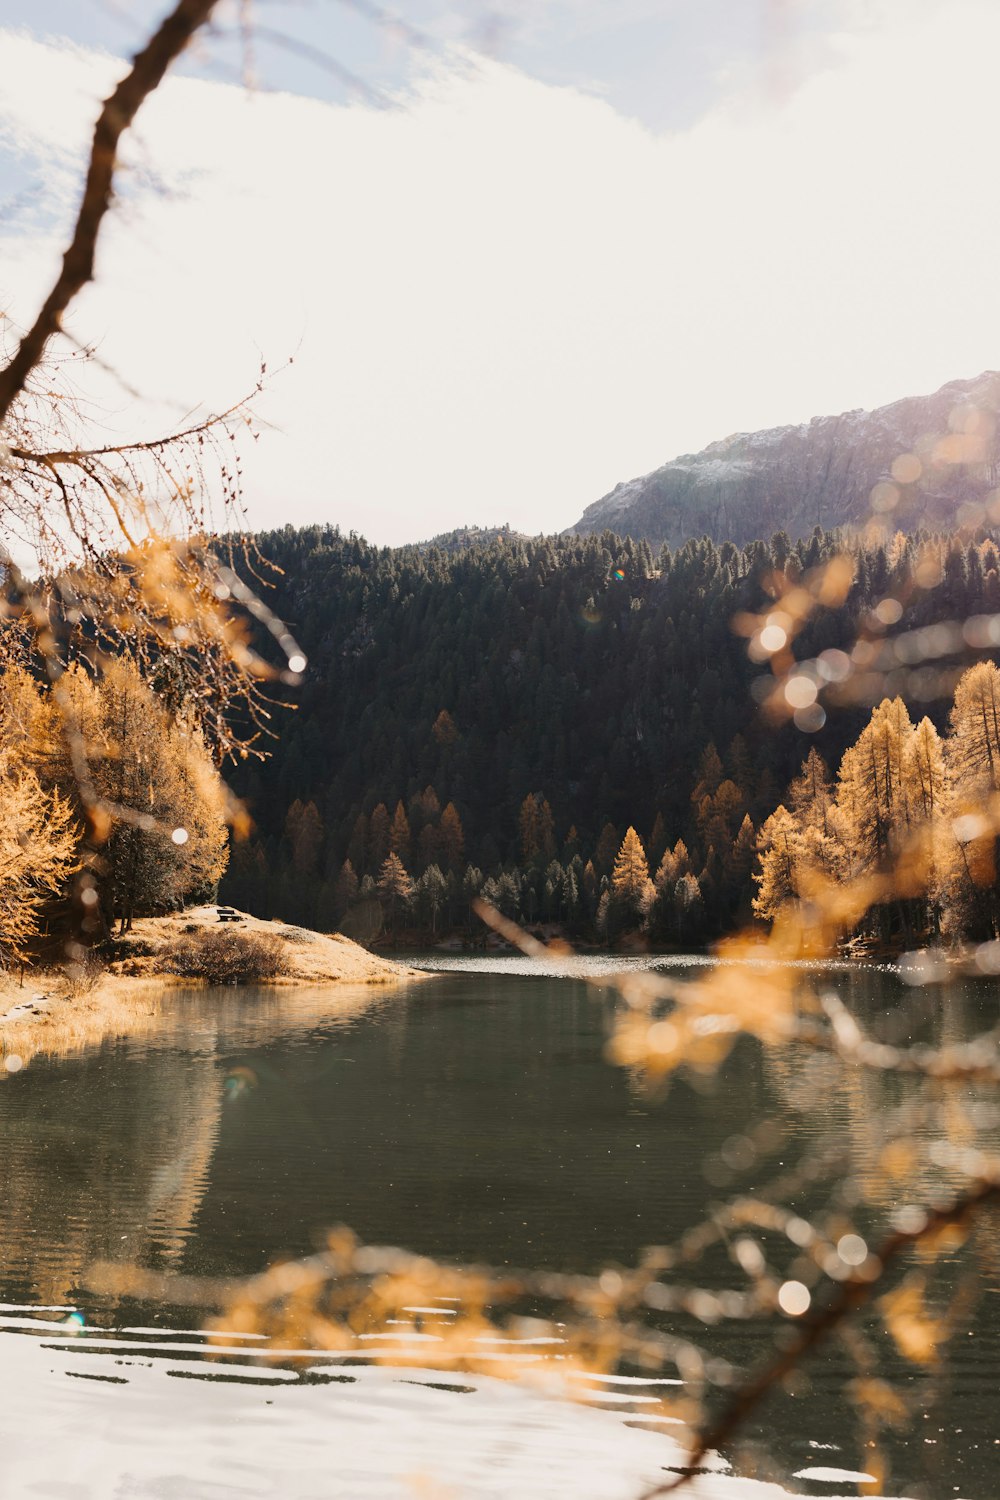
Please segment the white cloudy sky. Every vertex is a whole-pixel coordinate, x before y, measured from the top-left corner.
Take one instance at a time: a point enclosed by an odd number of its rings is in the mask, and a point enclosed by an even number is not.
[[[247,459],[248,499],[254,523],[332,521],[384,543],[419,539],[458,524],[508,522],[525,531],[561,529],[615,483],[727,433],[889,400],[1000,365],[1000,303],[994,290],[1000,204],[994,185],[995,59],[1000,53],[1000,7],[992,0],[529,0],[417,0],[396,6],[419,26],[423,46],[400,42],[359,12],[359,0],[278,0],[257,4],[256,91],[239,84],[239,48],[228,33],[209,40],[150,102],[126,160],[121,203],[100,250],[98,282],[75,309],[72,328],[151,403],[143,412],[119,389],[105,419],[114,430],[229,401],[253,383],[259,356],[281,367],[260,409],[269,426]],[[6,0],[0,32],[0,307],[26,321],[50,277],[79,192],[81,152],[97,102],[166,0]],[[356,87],[267,36],[270,28],[331,57],[358,80]]]

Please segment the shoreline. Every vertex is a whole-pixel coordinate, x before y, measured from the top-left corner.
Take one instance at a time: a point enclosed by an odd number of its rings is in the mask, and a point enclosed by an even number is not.
[[[391,985],[427,979],[426,972],[372,953],[342,934],[326,935],[280,921],[266,921],[238,912],[239,922],[220,924],[216,906],[203,906],[167,916],[137,919],[125,941],[137,951],[109,963],[92,978],[73,979],[58,969],[27,969],[23,975],[0,975],[0,1078],[19,1072],[34,1056],[76,1053],[109,1039],[142,1035],[155,1029],[172,993],[213,987],[207,978],[171,973],[164,966],[174,945],[184,936],[220,930],[281,938],[284,971],[270,978],[247,981],[255,987],[277,990],[288,988]]]

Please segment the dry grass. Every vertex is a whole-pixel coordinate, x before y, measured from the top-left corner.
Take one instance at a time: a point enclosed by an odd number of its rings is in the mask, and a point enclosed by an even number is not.
[[[201,929],[181,939],[163,961],[172,973],[201,980],[211,985],[267,983],[285,974],[287,945],[279,935],[271,933],[244,933],[237,928],[228,925],[213,929]]]
[[[73,1054],[116,1036],[141,1036],[156,1028],[163,999],[180,980],[160,977],[144,979],[107,975],[83,995],[65,977],[53,972],[28,972],[22,989],[14,979],[0,979],[0,1052],[8,1068],[15,1057],[23,1065],[39,1054]],[[25,1002],[35,1001],[35,1009],[10,1016],[9,1011]]]

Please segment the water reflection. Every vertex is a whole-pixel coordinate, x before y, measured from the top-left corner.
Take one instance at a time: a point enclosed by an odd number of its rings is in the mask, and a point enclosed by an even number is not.
[[[90,1057],[55,1073],[44,1070],[0,1091],[0,1118],[5,1164],[5,1189],[0,1199],[0,1248],[8,1290],[36,1296],[44,1302],[61,1302],[75,1295],[86,1269],[96,1259],[177,1265],[207,1185],[222,1112],[221,1078],[214,1057],[204,1054],[182,1060],[166,1055],[158,1068],[128,1069],[106,1056]]]
[[[88,1323],[84,1337],[57,1329],[0,1336],[0,1375],[18,1412],[34,1404],[54,1429],[116,1428],[110,1463],[136,1475],[134,1494],[256,1493],[337,1494],[367,1500],[412,1493],[401,1476],[424,1473],[471,1495],[638,1494],[652,1444],[662,1473],[664,1436],[647,1430],[642,1387],[605,1381],[591,1404],[609,1409],[564,1417],[537,1396],[498,1392],[477,1377],[381,1372],[313,1360],[310,1371],[341,1382],[318,1390],[270,1354],[232,1351],[208,1366],[195,1334],[143,1335],[141,1329],[190,1329],[190,1313],[167,1304],[125,1307],[79,1295],[87,1265],[98,1259],[194,1274],[251,1275],[281,1255],[307,1255],[325,1226],[346,1221],[368,1242],[401,1244],[444,1260],[571,1269],[633,1263],[643,1245],[672,1241],[734,1187],[749,1189],[828,1146],[846,1153],[870,1210],[891,1208],[913,1183],[881,1160],[885,1112],[907,1103],[906,1080],[740,1043],[716,1082],[697,1091],[683,1081],[656,1099],[606,1062],[603,1005],[584,983],[474,967],[464,967],[408,990],[205,992],[175,998],[158,1032],[64,1061],[40,1061],[0,1086],[0,1142],[6,1169],[0,1208],[0,1294],[8,1303],[79,1305]],[[995,1373],[1000,1345],[1000,1274],[985,1268],[983,1304],[952,1345],[952,1389],[942,1385],[929,1427],[896,1450],[897,1494],[993,1500],[996,1427]],[[865,1450],[841,1391],[850,1363],[835,1349],[796,1398],[782,1396],[737,1457],[740,1468],[806,1493],[857,1493],[857,1482],[816,1477],[865,1472]],[[991,990],[929,991],[914,1037],[959,1039],[993,1021]],[[858,1007],[884,1030],[898,1024],[900,985],[871,971],[836,978]],[[947,1085],[940,1097],[966,1110],[971,1131],[995,1137],[990,1091]],[[741,1364],[756,1358],[762,1329],[750,1323],[698,1333]],[[19,1439],[14,1451],[26,1482],[55,1485],[56,1469]],[[276,1473],[296,1448],[309,1455],[299,1489],[282,1489]],[[229,1418],[243,1425],[248,1470],[236,1471],[231,1435],[218,1430]],[[373,1452],[330,1473],[329,1453],[371,1446]],[[169,1448],[191,1423],[192,1457],[174,1459]],[[567,1451],[589,1453],[595,1478],[564,1462]],[[114,1493],[83,1475],[79,1495]],[[926,1141],[935,1121],[921,1117],[913,1128]],[[492,1473],[491,1461],[514,1452],[508,1469]],[[773,1126],[749,1140],[749,1120]],[[65,1450],[61,1483],[76,1472]],[[704,1491],[729,1500],[731,1487]],[[705,1161],[724,1170],[706,1179]]]
[[[0,1257],[4,1294],[51,1303],[72,1300],[94,1261],[178,1268],[209,1181],[224,1108],[234,1109],[259,1082],[255,1069],[232,1059],[243,1050],[269,1046],[280,1039],[285,1048],[335,1033],[369,1010],[385,1004],[385,996],[368,985],[335,990],[180,993],[171,999],[158,1028],[134,1042],[87,1050],[81,1058],[47,1064],[39,1058],[27,1072],[5,1080],[0,1090],[0,1136],[5,1170],[0,1205]],[[389,1026],[389,1034],[405,1021],[404,1007]]]

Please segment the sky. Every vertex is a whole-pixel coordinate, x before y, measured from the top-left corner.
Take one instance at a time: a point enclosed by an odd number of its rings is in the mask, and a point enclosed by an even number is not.
[[[728,434],[886,402],[1000,365],[1000,302],[993,291],[1000,205],[992,180],[994,60],[1000,51],[1000,9],[993,0],[447,0],[399,0],[394,25],[368,0],[256,0],[248,39],[234,3],[149,102],[123,152],[117,204],[100,243],[96,282],[73,307],[71,332],[100,352],[92,391],[103,434],[149,434],[231,402],[253,386],[262,358],[270,372],[244,465],[249,523],[258,526],[331,522],[384,545],[420,540],[457,526],[507,524],[531,533],[564,529],[613,485]],[[0,304],[14,329],[30,321],[53,276],[77,207],[86,145],[98,105],[165,6],[165,0],[6,0],[0,27]]]

